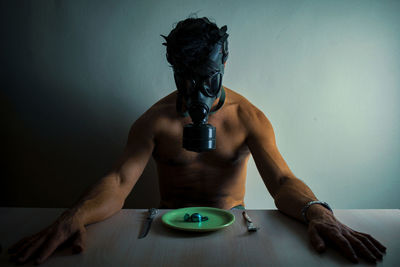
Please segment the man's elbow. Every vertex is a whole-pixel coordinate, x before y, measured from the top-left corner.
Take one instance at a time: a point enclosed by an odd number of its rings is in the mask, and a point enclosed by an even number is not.
[[[296,180],[300,180],[297,177],[286,175],[279,177],[277,184],[277,190],[276,190],[274,195],[272,197],[274,198],[275,202],[276,200],[282,192],[286,190],[287,186],[290,186],[291,183]]]
[[[293,177],[287,176],[284,176],[280,177],[280,178],[278,182],[280,187],[285,184],[288,180],[293,179]]]

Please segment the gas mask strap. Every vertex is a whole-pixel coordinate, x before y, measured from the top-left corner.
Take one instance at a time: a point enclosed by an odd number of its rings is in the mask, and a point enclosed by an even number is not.
[[[182,111],[183,107],[182,97],[181,93],[178,92],[177,96],[176,105],[176,109],[178,113],[181,117],[185,117],[189,116],[189,114],[187,110],[184,113],[183,110]]]
[[[222,107],[224,103],[225,99],[225,92],[223,86],[221,86],[221,95],[219,99],[219,101],[216,107],[211,111],[210,112],[209,114],[213,114],[214,113]]]

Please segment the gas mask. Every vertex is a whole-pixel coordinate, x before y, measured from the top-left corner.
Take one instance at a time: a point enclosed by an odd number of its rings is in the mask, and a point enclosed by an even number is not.
[[[227,41],[226,26],[220,28],[223,32],[222,38],[216,43],[209,55],[207,61],[204,65],[195,67],[188,69],[182,69],[174,68],[174,77],[178,93],[176,104],[177,111],[182,117],[191,116],[192,123],[185,125],[183,131],[183,148],[190,151],[202,152],[216,149],[216,128],[208,123],[208,115],[214,113],[223,106],[225,99],[225,92],[222,86],[222,79],[224,72],[224,64],[228,56],[227,47]],[[218,104],[212,109],[212,104],[219,98]]]

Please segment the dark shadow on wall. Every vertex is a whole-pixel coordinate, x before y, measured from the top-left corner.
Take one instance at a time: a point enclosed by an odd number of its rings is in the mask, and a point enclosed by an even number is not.
[[[85,132],[80,132],[79,136],[66,134],[50,138],[45,138],[35,133],[19,116],[5,96],[0,94],[0,109],[2,116],[2,126],[1,136],[3,141],[1,165],[2,173],[0,195],[0,206],[47,207],[70,207],[87,188],[107,173],[122,151],[126,140],[118,143],[116,139],[126,139],[128,129],[122,129],[114,126],[114,135],[99,131],[94,135],[87,129],[96,128],[88,125]],[[158,178],[154,161],[150,160],[143,174],[125,202],[124,208],[145,208],[158,206],[159,200]]]
[[[98,55],[92,52],[97,44],[94,37],[102,36],[103,32],[99,28],[101,13],[91,13],[94,17],[79,13],[79,7],[74,8],[73,4],[67,8],[59,3],[54,6],[52,2],[16,1],[8,1],[0,3],[0,35],[3,39],[0,43],[0,70],[1,152],[0,206],[49,207],[70,207],[85,190],[108,172],[123,150],[130,126],[144,111],[141,101],[131,89],[144,87],[130,80],[129,87],[119,80],[129,64],[119,45],[107,50],[111,62],[106,62],[101,65],[96,60]],[[157,206],[159,202],[158,181],[154,162],[151,160],[125,204],[125,208],[143,208]],[[129,99],[123,94],[129,91],[134,99]],[[132,45],[122,41],[127,46]]]

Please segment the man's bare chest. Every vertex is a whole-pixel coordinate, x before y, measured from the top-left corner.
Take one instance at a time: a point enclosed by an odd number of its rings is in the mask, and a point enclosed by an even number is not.
[[[210,118],[209,123],[216,127],[216,149],[214,150],[200,153],[188,151],[182,147],[183,131],[183,127],[188,121],[173,121],[155,136],[155,140],[156,144],[153,156],[157,162],[161,162],[170,166],[185,166],[195,164],[205,164],[206,166],[225,167],[237,164],[250,153],[246,143],[246,132],[241,126],[233,120],[221,120]]]

